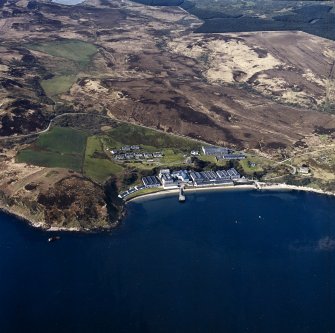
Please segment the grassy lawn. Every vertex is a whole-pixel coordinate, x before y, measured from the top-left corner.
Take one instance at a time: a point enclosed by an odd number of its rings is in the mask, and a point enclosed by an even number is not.
[[[53,41],[44,43],[36,44],[32,44],[28,46],[28,48],[48,54],[55,57],[65,58],[65,59],[74,61],[76,63],[82,68],[88,65],[90,61],[92,56],[97,52],[96,46],[92,44],[77,40],[61,40],[59,41]]]
[[[259,172],[263,171],[263,169],[260,165],[260,160],[253,158],[248,158],[243,160],[242,160],[239,162],[242,167],[245,174],[251,175],[255,172]],[[249,162],[253,162],[257,164],[256,165],[255,167],[251,167],[249,164]]]
[[[217,162],[217,160],[215,156],[209,155],[202,155],[198,156],[199,159],[204,161],[214,163],[216,164]]]
[[[76,76],[74,75],[59,75],[61,76],[56,76],[51,79],[47,80],[42,80],[41,83],[42,87],[47,95],[52,97],[53,96],[67,92],[71,87],[76,80]]]
[[[86,143],[87,135],[85,132],[70,128],[63,128],[55,127],[47,133],[40,135],[36,142],[27,149],[20,151],[17,156],[17,161],[40,166],[51,167],[61,167],[80,171],[82,167],[83,157]]]
[[[28,149],[20,152],[17,157],[18,162],[24,162],[30,164],[41,166],[50,167],[55,167],[66,168],[78,171],[80,171],[82,163],[82,156],[76,154],[72,155],[68,154],[60,154],[55,152],[41,151],[36,151]]]
[[[36,143],[40,147],[45,149],[62,153],[70,153],[82,154],[84,153],[87,136],[87,134],[82,131],[70,128],[55,127],[47,133],[41,135]]]
[[[100,138],[94,136],[88,138],[87,143],[85,155],[84,168],[84,174],[94,180],[101,183],[108,179],[110,176],[120,174],[124,169],[119,165],[113,162],[103,155],[103,148],[102,143]]]
[[[163,152],[164,156],[161,160],[162,165],[163,164],[170,165],[176,164],[181,165],[179,164],[184,164],[185,158],[183,154],[176,151],[172,149],[163,149]]]
[[[51,59],[46,66],[55,76],[51,79],[41,81],[41,84],[46,94],[51,97],[54,97],[69,90],[75,81],[77,74],[81,71],[86,69],[95,53],[97,52],[97,47],[92,44],[77,40],[63,40],[59,41],[54,41],[43,43],[27,45],[27,48],[45,53],[51,56],[62,59]]]

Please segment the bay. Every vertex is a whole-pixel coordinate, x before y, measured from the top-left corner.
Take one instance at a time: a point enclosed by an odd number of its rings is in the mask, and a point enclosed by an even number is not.
[[[302,192],[215,191],[188,194],[185,204],[179,204],[176,196],[145,198],[127,204],[128,214],[121,226],[111,233],[91,234],[59,233],[61,240],[51,243],[46,242],[52,234],[34,229],[13,217],[0,214],[0,332],[218,332],[297,333],[334,332],[335,328],[335,202],[334,198]]]

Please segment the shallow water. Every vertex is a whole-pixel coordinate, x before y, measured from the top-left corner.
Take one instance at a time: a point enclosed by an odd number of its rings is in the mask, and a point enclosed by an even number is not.
[[[188,194],[185,204],[179,204],[176,195],[135,201],[128,205],[128,215],[122,225],[111,234],[61,234],[62,240],[48,244],[49,234],[28,227],[24,223],[6,215],[0,215],[0,332],[242,332],[269,333],[276,332],[335,332],[335,208],[335,199],[310,193],[288,192],[226,191]]]

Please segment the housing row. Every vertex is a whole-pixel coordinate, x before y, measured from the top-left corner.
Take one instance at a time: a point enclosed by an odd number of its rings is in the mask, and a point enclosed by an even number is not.
[[[203,146],[202,149],[204,155],[208,155],[215,156],[217,160],[239,160],[244,159],[247,157],[243,154],[234,152],[232,149],[228,148],[211,146]]]
[[[124,146],[120,148],[122,149],[120,150],[125,151],[140,150],[142,148],[138,145],[133,145],[129,146]]]
[[[142,185],[138,186],[130,187],[127,191],[121,192],[118,196],[118,197],[123,199],[130,195],[131,194],[144,189],[147,187],[145,185]]]
[[[130,153],[120,154],[116,154],[113,156],[115,160],[138,160],[145,159],[160,158],[164,156],[162,152],[147,153],[145,152],[143,153]]]

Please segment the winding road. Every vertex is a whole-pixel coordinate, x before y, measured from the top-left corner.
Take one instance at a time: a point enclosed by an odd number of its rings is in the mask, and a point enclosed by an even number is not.
[[[90,113],[84,112],[75,112],[71,113],[65,113],[58,115],[57,115],[52,119],[50,121],[47,127],[43,130],[36,132],[28,134],[15,135],[9,136],[4,136],[0,137],[0,141],[21,139],[22,138],[27,138],[37,136],[44,133],[48,132],[51,128],[53,123],[58,119],[69,116],[86,115],[91,116],[94,114]],[[157,129],[142,125],[137,124],[133,124],[129,122],[120,120],[115,118],[111,116],[107,116],[96,114],[95,113],[94,116],[98,117],[103,118],[110,120],[113,120],[120,123],[127,124],[135,125],[140,127],[158,132],[165,134],[168,134],[165,132]],[[203,144],[209,145],[209,143],[205,142],[205,141],[188,137],[184,135],[180,135],[175,133],[167,133],[170,135],[180,138],[185,138],[192,141]]]

